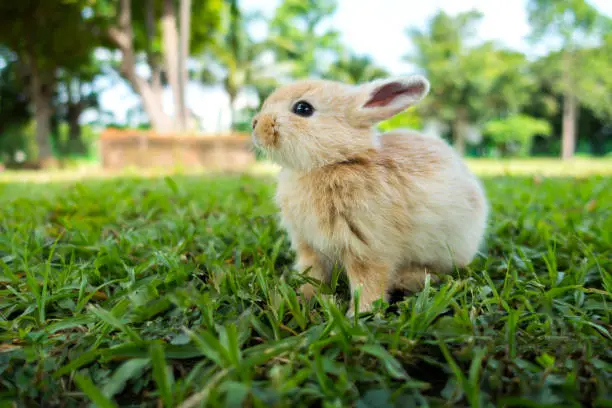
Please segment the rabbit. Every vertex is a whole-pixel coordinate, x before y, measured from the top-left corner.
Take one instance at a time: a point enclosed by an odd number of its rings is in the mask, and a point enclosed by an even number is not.
[[[277,88],[264,102],[252,121],[254,145],[280,166],[275,199],[280,211],[281,226],[287,231],[296,254],[295,270],[300,273],[306,271],[313,281],[329,283],[334,264],[341,263],[348,276],[351,292],[360,291],[359,313],[371,311],[375,300],[388,300],[393,291],[414,292],[422,289],[428,274],[432,282],[439,282],[439,276],[453,271],[453,267],[466,267],[476,255],[483,240],[489,209],[483,185],[470,171],[452,147],[442,139],[425,136],[410,130],[395,130],[380,134],[374,126],[416,104],[428,94],[430,87],[428,80],[420,75],[380,79],[357,85],[351,85],[329,80],[302,80]],[[302,298],[309,299],[315,294],[316,287],[307,282],[300,289]],[[352,301],[347,315],[355,314]]]

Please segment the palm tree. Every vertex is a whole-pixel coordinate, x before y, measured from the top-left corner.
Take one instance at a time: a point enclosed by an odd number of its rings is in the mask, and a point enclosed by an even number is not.
[[[265,44],[256,42],[250,37],[247,31],[248,25],[261,17],[258,13],[243,15],[240,10],[237,0],[230,0],[228,5],[224,11],[224,28],[211,47],[208,54],[204,56],[206,67],[202,73],[202,82],[210,84],[222,83],[224,88],[228,95],[230,104],[232,128],[236,119],[235,102],[239,93],[247,87],[252,87],[262,101],[276,86],[276,80],[273,73],[261,58],[264,54],[266,49]]]
[[[284,0],[277,9],[275,15],[270,23],[270,33],[267,41],[268,45],[274,52],[277,62],[283,62],[291,65],[291,74],[292,78],[321,77],[326,74],[327,69],[324,63],[327,57],[335,58],[341,50],[338,30],[330,29],[323,30],[324,24],[335,12],[337,8],[337,0]]]

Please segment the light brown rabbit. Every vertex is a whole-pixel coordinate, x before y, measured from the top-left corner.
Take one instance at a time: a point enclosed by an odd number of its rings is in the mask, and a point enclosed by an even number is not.
[[[429,92],[429,82],[421,75],[373,81],[356,87],[332,81],[308,80],[281,87],[268,97],[253,121],[253,142],[282,167],[279,174],[276,199],[281,211],[282,223],[288,232],[297,255],[296,269],[300,273],[310,268],[309,275],[319,281],[329,282],[332,267],[337,261],[344,265],[352,290],[361,289],[359,312],[369,311],[374,301],[384,298],[394,289],[416,291],[423,285],[427,274],[444,274],[470,263],[477,252],[486,228],[488,206],[482,186],[451,147],[441,139],[424,136],[412,131],[396,131],[379,134],[373,129],[374,125],[397,114],[421,100]],[[316,289],[307,283],[300,289],[305,298],[310,298]]]

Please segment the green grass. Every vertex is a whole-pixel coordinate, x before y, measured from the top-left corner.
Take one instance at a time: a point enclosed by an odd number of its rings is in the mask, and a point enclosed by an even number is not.
[[[95,406],[236,407],[346,406],[369,407],[450,406],[456,407],[611,406],[612,394],[612,216],[612,181],[609,177],[593,176],[577,179],[518,177],[486,178],[486,188],[492,203],[491,225],[483,252],[468,269],[458,271],[442,283],[357,320],[345,318],[348,296],[345,279],[340,273],[332,286],[310,304],[299,303],[295,290],[304,279],[289,272],[294,255],[276,219],[271,179],[248,176],[178,176],[172,178],[120,179],[54,184],[0,184],[0,402],[1,407]]]

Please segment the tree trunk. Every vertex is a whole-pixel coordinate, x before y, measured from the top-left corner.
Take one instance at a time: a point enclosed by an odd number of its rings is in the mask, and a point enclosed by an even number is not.
[[[190,31],[191,0],[180,0],[180,44],[179,67],[179,73],[180,101],[178,105],[178,120],[183,130],[187,130],[189,126],[189,113],[187,103],[187,90],[189,78],[188,71],[189,46],[190,44]]]
[[[235,104],[238,93],[238,89],[235,88],[229,80],[229,74],[224,84],[227,92],[229,101],[230,125],[230,129],[233,130],[235,125],[236,117]]]
[[[171,119],[163,110],[162,99],[162,91],[161,86],[155,86],[155,75],[152,79],[152,84],[148,82],[136,73],[136,58],[133,43],[133,30],[131,18],[131,0],[120,0],[118,14],[118,25],[109,28],[108,33],[111,40],[118,46],[122,53],[122,58],[120,70],[121,75],[131,84],[135,92],[141,97],[144,109],[148,117],[152,127],[159,132],[166,132],[171,131],[173,127]],[[156,73],[155,67],[151,67],[154,74]]]
[[[155,92],[153,88],[142,78],[136,78],[134,81],[136,91],[141,97],[145,111],[153,128],[157,131],[163,133],[172,131],[174,127],[170,118],[163,109],[162,94]]]
[[[33,58],[30,58],[31,70],[31,96],[34,104],[36,131],[36,136],[37,152],[36,159],[42,168],[53,164],[53,157],[51,143],[51,117],[53,112],[51,103],[52,99],[52,88],[51,84],[45,82],[43,75],[39,71]]]
[[[163,50],[166,72],[168,77],[168,81],[172,91],[173,98],[175,109],[175,123],[177,124],[179,131],[184,131],[184,124],[180,121],[181,95],[179,79],[180,75],[179,70],[179,42],[177,26],[177,18],[173,0],[164,0],[163,7],[162,24],[163,46]]]
[[[235,98],[236,97],[231,94],[229,94],[229,104],[230,110],[229,108],[230,120],[230,130],[233,130],[234,128],[236,118],[235,117],[235,110],[234,106],[235,102]]]
[[[162,71],[158,56],[153,52],[153,43],[156,33],[156,28],[155,11],[154,0],[147,0],[145,5],[146,9],[146,19],[145,23],[146,33],[146,47],[147,61],[151,70],[151,76],[150,83],[154,93],[158,95],[160,99],[162,98],[163,88],[161,78]]]
[[[80,117],[76,115],[72,116],[72,114],[69,118],[69,140],[72,145],[81,144],[82,146],[81,133],[81,127],[78,121]]]
[[[71,154],[83,155],[88,151],[82,138],[82,129],[79,123],[79,120],[82,113],[82,106],[78,105],[71,105],[68,109],[67,119],[69,127],[69,131],[66,149],[65,148],[66,153]]]
[[[572,158],[574,156],[576,141],[577,104],[577,101],[573,91],[573,83],[571,74],[572,56],[570,51],[566,51],[563,56],[564,65],[563,74],[564,91],[563,106],[562,133],[562,159],[565,160]]]
[[[73,78],[69,75],[65,80],[65,86],[68,100],[66,104],[66,118],[69,128],[68,138],[64,143],[62,150],[62,154],[81,154],[85,153],[85,146],[81,138],[81,128],[79,122],[80,117],[86,105],[82,95],[82,89],[79,77]]]
[[[466,146],[465,133],[464,135],[465,124],[461,116],[458,116],[453,125],[453,129],[454,147],[457,152],[462,156],[466,155],[465,154]]]
[[[569,92],[566,92],[564,96],[563,103],[562,139],[562,159],[565,160],[572,158],[574,156],[576,141],[577,104],[576,97]]]

